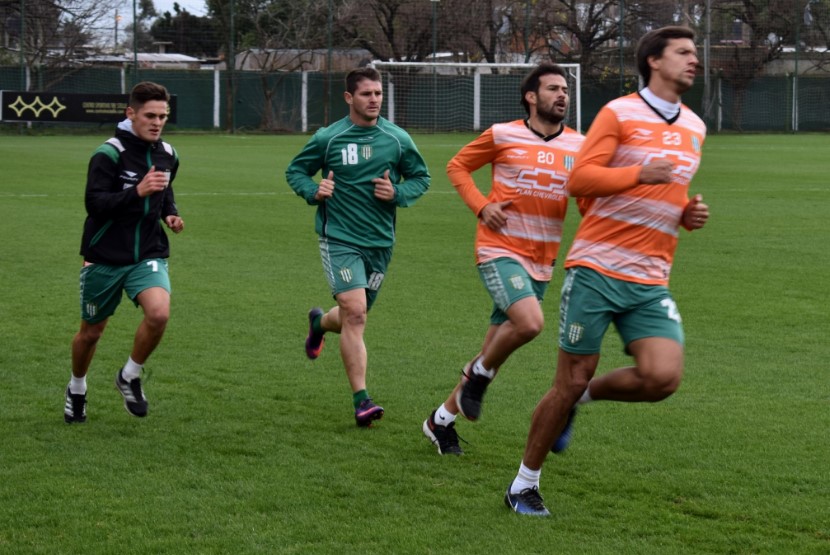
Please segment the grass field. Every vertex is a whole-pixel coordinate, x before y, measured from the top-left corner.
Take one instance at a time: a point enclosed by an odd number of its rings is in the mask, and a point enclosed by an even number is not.
[[[0,136],[0,262],[0,442],[0,553],[519,553],[830,553],[830,323],[829,135],[710,136],[692,192],[702,192],[713,214],[705,231],[682,234],[671,283],[687,332],[686,379],[677,395],[655,405],[595,403],[581,411],[572,447],[545,465],[541,489],[553,517],[540,519],[518,517],[503,506],[502,496],[519,465],[531,412],[552,379],[561,270],[557,270],[545,304],[547,327],[540,338],[514,355],[488,393],[481,422],[458,424],[466,455],[441,458],[420,432],[421,423],[453,387],[462,364],[478,349],[491,307],[472,263],[474,219],[447,181],[443,166],[470,135],[416,136],[434,176],[432,188],[414,207],[400,211],[396,255],[367,329],[370,392],[388,412],[373,430],[357,429],[334,336],[318,361],[307,361],[302,350],[308,308],[330,303],[313,232],[313,211],[284,183],[283,170],[307,137],[169,135],[183,160],[175,191],[187,229],[172,239],[173,314],[165,339],[146,367],[150,416],[140,421],[127,415],[111,381],[127,357],[140,312],[124,301],[100,344],[89,375],[88,423],[69,427],[62,422],[63,392],[69,377],[69,347],[78,324],[77,286],[86,164],[101,136],[46,137]],[[626,361],[615,336],[609,334],[600,373]],[[572,209],[564,250],[579,217]]]

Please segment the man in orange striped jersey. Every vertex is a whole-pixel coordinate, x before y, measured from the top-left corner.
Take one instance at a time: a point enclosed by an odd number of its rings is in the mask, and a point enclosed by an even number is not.
[[[448,177],[466,204],[479,219],[475,249],[477,266],[482,280],[494,303],[489,326],[481,351],[463,370],[462,379],[442,405],[433,411],[422,427],[424,433],[435,445],[439,454],[462,454],[454,427],[456,416],[459,412],[472,421],[478,419],[485,390],[503,364],[514,351],[537,336],[543,328],[543,315],[540,304],[551,277],[561,238],[568,197],[565,187],[576,154],[584,139],[581,134],[565,126],[563,122],[569,105],[569,90],[564,69],[554,64],[546,63],[540,65],[524,78],[521,87],[521,102],[528,115],[527,119],[494,125],[460,150],[447,166]],[[487,197],[477,187],[471,174],[486,164],[492,165],[492,185]]]
[[[549,451],[559,452],[568,445],[576,405],[595,400],[655,402],[670,396],[678,387],[683,373],[683,332],[679,313],[667,287],[680,226],[692,231],[704,227],[710,213],[699,194],[689,199],[688,187],[698,167],[706,129],[701,119],[681,103],[680,96],[693,85],[698,61],[693,31],[682,27],[665,27],[645,34],[637,48],[637,64],[647,88],[615,100],[603,107],[591,126],[569,181],[568,192],[577,199],[583,217],[568,255],[560,309],[559,356],[554,384],[534,410],[522,464],[504,499],[515,512],[540,516],[549,515],[538,490],[541,468]],[[593,379],[598,364],[602,339],[612,321],[635,363]]]

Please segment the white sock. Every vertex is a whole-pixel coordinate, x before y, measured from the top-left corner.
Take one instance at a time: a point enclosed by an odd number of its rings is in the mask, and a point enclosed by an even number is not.
[[[143,366],[137,363],[130,357],[129,357],[127,362],[124,366],[122,370],[122,378],[127,382],[129,382],[136,378],[140,377],[140,373],[143,367]]]
[[[86,393],[87,389],[86,377],[76,377],[72,375],[69,385],[69,389],[70,393],[77,395]]]
[[[510,490],[510,494],[516,494],[526,489],[538,487],[541,473],[541,468],[538,470],[532,470],[525,466],[523,461],[516,477],[511,485]]]
[[[484,368],[481,361],[482,361],[483,357],[479,357],[474,364],[472,369],[473,373],[484,376],[491,380],[495,377],[495,370],[490,369],[490,370]]]
[[[441,426],[446,426],[454,422],[456,418],[456,414],[451,414],[446,408],[444,403],[435,411],[435,415],[433,419],[434,423]]]
[[[580,398],[577,402],[578,405],[584,404],[592,401],[593,400],[590,394],[590,387],[587,387]]]

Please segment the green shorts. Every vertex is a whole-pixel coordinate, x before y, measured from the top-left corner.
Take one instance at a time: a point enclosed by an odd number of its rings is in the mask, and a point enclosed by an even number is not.
[[[101,264],[91,264],[82,268],[80,274],[80,297],[81,317],[84,321],[94,324],[105,320],[114,314],[122,298],[122,290],[138,306],[137,297],[141,292],[152,287],[161,287],[171,292],[167,259],[147,259],[133,265],[119,266],[112,266]]]
[[[559,345],[564,351],[575,354],[599,354],[604,334],[612,320],[626,348],[634,340],[650,337],[663,337],[675,340],[682,345],[684,337],[680,315],[667,287],[628,282],[607,277],[591,269],[583,267],[569,268],[563,283],[560,310]]]
[[[392,248],[380,248],[360,247],[320,237],[319,244],[323,268],[333,296],[354,289],[362,289],[366,290],[367,310],[374,304],[391,260]]]
[[[519,262],[513,259],[505,257],[495,259],[478,265],[479,274],[494,303],[490,319],[491,324],[500,325],[509,319],[506,312],[511,305],[525,297],[535,296],[540,303],[550,282],[534,280]]]

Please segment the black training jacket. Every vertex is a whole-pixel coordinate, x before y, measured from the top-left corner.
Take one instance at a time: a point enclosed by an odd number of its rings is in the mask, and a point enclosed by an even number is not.
[[[88,262],[112,265],[130,265],[149,258],[167,258],[169,254],[169,243],[162,223],[165,216],[178,214],[174,198],[173,184],[179,165],[178,157],[172,146],[161,140],[155,143],[145,142],[129,131],[119,127],[114,138],[109,139],[94,152],[89,163],[85,196],[86,216],[80,253]],[[137,194],[136,187],[152,166],[161,171],[170,170],[170,184],[165,190],[142,198]]]

